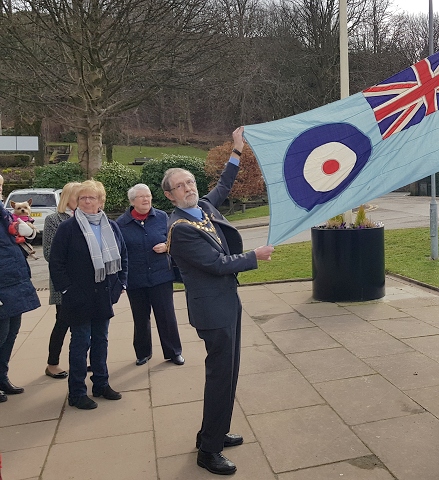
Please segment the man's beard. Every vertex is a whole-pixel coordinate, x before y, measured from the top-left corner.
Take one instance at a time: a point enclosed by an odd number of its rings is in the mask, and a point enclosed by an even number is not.
[[[199,198],[198,192],[194,192],[193,194],[189,195],[184,199],[177,203],[177,207],[184,209],[191,208],[193,208],[197,206]]]

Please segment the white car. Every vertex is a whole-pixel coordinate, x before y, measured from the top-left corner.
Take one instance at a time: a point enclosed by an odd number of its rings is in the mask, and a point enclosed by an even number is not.
[[[8,196],[5,202],[5,207],[12,213],[11,201],[18,202],[23,202],[32,199],[31,212],[31,217],[35,220],[34,225],[40,232],[40,236],[43,232],[45,218],[49,215],[56,212],[58,204],[60,199],[61,189],[43,188],[30,188],[26,189],[21,189],[13,190]]]

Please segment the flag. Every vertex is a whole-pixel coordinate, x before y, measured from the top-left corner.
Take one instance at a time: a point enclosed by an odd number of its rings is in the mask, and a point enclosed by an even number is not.
[[[269,243],[276,245],[307,229],[325,221],[332,217],[403,186],[439,171],[439,122],[438,105],[439,83],[439,53],[435,53],[377,85],[344,99],[304,113],[283,119],[256,125],[245,126],[244,133],[245,138],[255,154],[262,171],[268,191],[270,211]]]

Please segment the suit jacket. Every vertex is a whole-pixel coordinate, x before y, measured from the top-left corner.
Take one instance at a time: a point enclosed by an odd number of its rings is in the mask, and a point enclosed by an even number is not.
[[[117,224],[113,220],[109,221],[115,235],[121,258],[122,270],[113,275],[107,275],[103,282],[96,283],[94,268],[85,238],[75,217],[62,222],[58,227],[52,242],[49,263],[50,274],[55,290],[62,292],[67,290],[62,299],[63,311],[69,324],[74,325],[83,324],[93,321],[107,320],[114,315],[112,305],[118,301],[122,290],[122,285],[126,285],[128,260],[126,246]]]
[[[229,162],[223,172],[215,188],[199,200],[198,204],[208,216],[215,229],[214,233],[202,228],[204,224],[177,207],[172,213],[168,223],[170,231],[168,239],[170,252],[179,267],[184,282],[190,323],[197,329],[211,329],[222,328],[230,325],[240,310],[240,302],[237,293],[237,273],[257,268],[257,261],[254,251],[242,253],[242,239],[239,233],[222,215],[217,209],[227,197],[232,187],[239,168]]]

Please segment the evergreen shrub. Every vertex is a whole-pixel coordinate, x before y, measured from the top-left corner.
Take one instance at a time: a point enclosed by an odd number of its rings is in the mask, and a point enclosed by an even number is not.
[[[102,182],[106,191],[106,200],[104,208],[105,212],[120,212],[126,209],[129,205],[127,194],[128,189],[140,182],[138,175],[134,170],[115,161],[108,163],[104,163],[97,174],[94,176],[94,180]]]
[[[172,203],[166,198],[161,188],[161,184],[165,171],[171,168],[182,168],[191,172],[195,177],[200,197],[208,193],[208,188],[210,179],[205,172],[205,160],[197,157],[192,157],[180,155],[174,155],[166,154],[160,159],[154,159],[149,161],[143,165],[140,177],[140,183],[144,183],[148,185],[151,191],[153,198],[152,202],[154,207],[167,211],[171,211],[173,207]]]
[[[85,174],[79,164],[68,162],[63,162],[55,165],[48,165],[39,167],[35,167],[35,178],[33,182],[33,187],[38,188],[51,188],[62,189],[66,183],[73,182],[83,182],[86,178]]]

